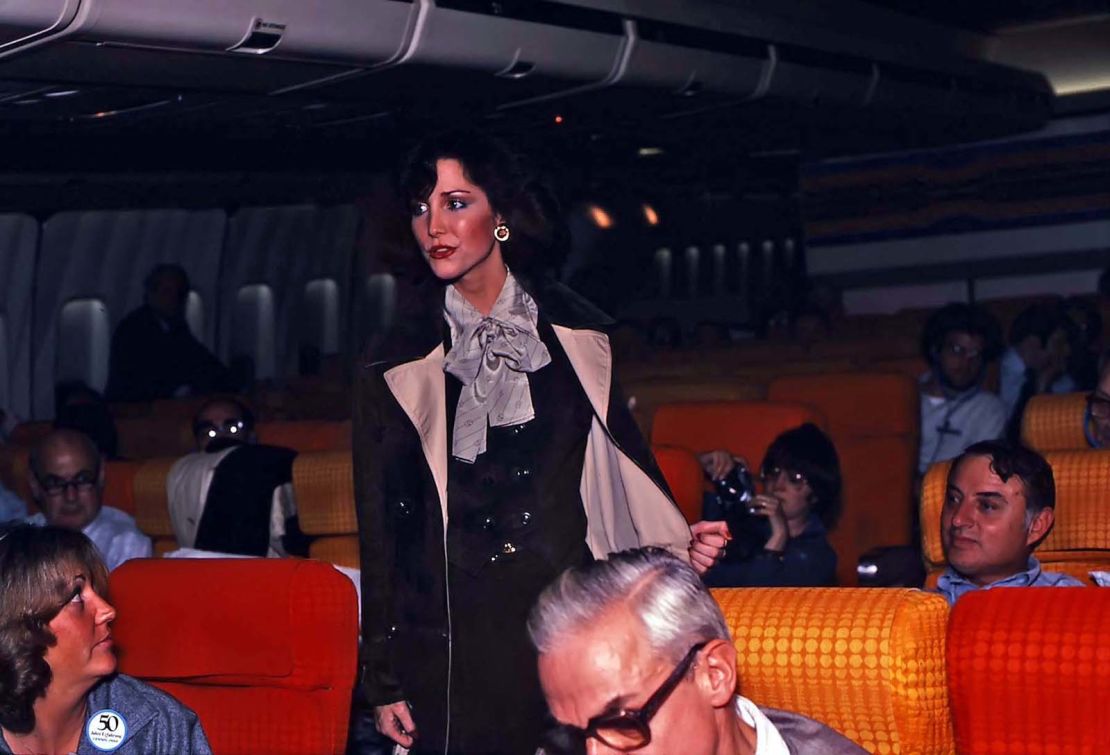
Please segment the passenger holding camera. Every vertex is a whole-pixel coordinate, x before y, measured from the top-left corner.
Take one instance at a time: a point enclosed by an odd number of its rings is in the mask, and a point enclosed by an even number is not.
[[[704,519],[726,519],[733,537],[722,560],[704,576],[707,584],[716,587],[761,586],[827,586],[836,584],[836,555],[827,539],[827,533],[839,515],[841,503],[841,477],[836,450],[829,438],[813,424],[808,423],[780,434],[771,444],[760,467],[763,492],[757,493],[745,461],[732,456],[726,451],[712,451],[700,455],[699,459],[708,477],[715,483],[716,494],[706,496]]]

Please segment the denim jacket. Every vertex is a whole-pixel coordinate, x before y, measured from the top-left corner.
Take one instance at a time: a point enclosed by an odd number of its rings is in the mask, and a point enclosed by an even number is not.
[[[90,691],[88,698],[88,720],[83,731],[76,755],[102,755],[107,752],[116,755],[211,755],[212,751],[196,714],[168,694],[129,676],[116,675],[101,682]],[[102,715],[110,711],[123,719],[124,734],[118,745],[111,749],[111,744],[94,745],[89,735],[90,730],[95,730]],[[0,736],[0,753],[10,755],[11,751],[4,739]],[[112,720],[115,731],[119,731],[119,724]]]

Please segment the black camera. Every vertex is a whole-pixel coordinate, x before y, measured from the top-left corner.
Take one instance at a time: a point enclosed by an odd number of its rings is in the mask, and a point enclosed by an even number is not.
[[[713,481],[719,509],[717,518],[727,522],[733,541],[729,543],[724,560],[745,560],[763,547],[770,534],[770,524],[766,517],[754,515],[751,506],[757,492],[751,473],[743,465],[737,464],[725,477]]]

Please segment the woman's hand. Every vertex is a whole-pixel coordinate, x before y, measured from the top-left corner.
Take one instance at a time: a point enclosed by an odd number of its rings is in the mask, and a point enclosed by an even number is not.
[[[754,497],[748,505],[751,515],[767,517],[771,528],[771,534],[764,546],[766,550],[782,552],[785,548],[790,538],[786,520],[782,510],[781,501],[774,496],[761,494]]]
[[[704,574],[720,559],[731,536],[726,521],[701,521],[690,526],[693,537],[688,551],[690,558],[691,564],[699,574]]]
[[[698,460],[706,474],[713,480],[720,480],[727,476],[737,465],[738,461],[727,450],[713,450],[698,455]]]
[[[378,731],[403,747],[411,748],[415,740],[416,728],[407,700],[381,706],[375,706],[374,711],[375,723]]]

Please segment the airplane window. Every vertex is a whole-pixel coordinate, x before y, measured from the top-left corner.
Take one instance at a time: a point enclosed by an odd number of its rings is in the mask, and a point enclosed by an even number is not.
[[[307,282],[305,289],[305,317],[302,334],[302,345],[317,347],[321,353],[325,355],[339,353],[339,287],[334,279],[317,279]]]
[[[275,309],[272,289],[263,283],[241,287],[236,295],[232,340],[232,362],[248,360],[254,368],[250,371],[257,380],[270,379],[275,376]]]
[[[368,276],[365,289],[367,304],[367,311],[370,317],[369,330],[373,332],[380,332],[386,330],[390,325],[395,304],[395,281],[393,275],[386,273]]]
[[[204,303],[200,296],[195,290],[191,290],[187,296],[185,318],[190,330],[195,338],[199,341],[204,341]]]
[[[667,299],[671,297],[672,291],[672,254],[670,248],[660,248],[655,253],[655,258],[656,276],[658,284],[658,297],[662,299]]]
[[[12,366],[9,360],[8,349],[7,320],[4,314],[0,312],[0,410],[4,410],[5,407],[10,407],[10,374]]]
[[[108,310],[103,300],[90,298],[69,301],[63,306],[59,320],[55,365],[55,381],[80,381],[98,391],[103,391],[107,383],[111,335],[111,328]]]

